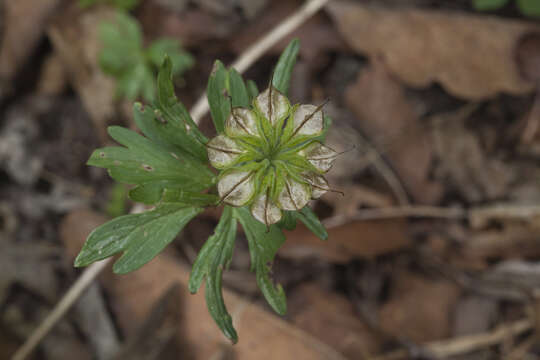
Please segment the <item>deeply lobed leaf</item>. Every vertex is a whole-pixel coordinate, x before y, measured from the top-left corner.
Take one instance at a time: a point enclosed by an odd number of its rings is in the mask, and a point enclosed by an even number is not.
[[[281,55],[275,68],[272,81],[272,85],[282,93],[287,95],[288,93],[292,71],[296,61],[300,46],[300,43],[298,39],[293,39],[288,45]]]
[[[287,310],[285,293],[281,285],[274,285],[269,274],[271,269],[269,265],[273,260],[278,250],[285,241],[285,237],[280,228],[276,225],[266,226],[254,218],[248,209],[244,208],[234,208],[234,215],[242,225],[248,241],[249,249],[251,256],[252,268],[256,273],[257,283],[269,305],[279,314],[284,315]]]
[[[206,288],[205,293],[208,309],[211,315],[225,335],[236,344],[238,337],[232,323],[232,319],[225,306],[222,293],[222,274],[224,269],[227,269],[232,258],[234,243],[236,238],[237,224],[236,219],[232,216],[233,212],[231,207],[226,206],[213,235],[208,239],[199,253],[192,269],[189,282],[189,289],[191,293],[196,293],[200,287],[203,280],[206,279]]]
[[[139,214],[133,214],[118,217],[95,229],[89,236],[75,261],[75,267],[86,266],[96,261],[104,259],[120,252],[125,252],[112,268],[115,273],[123,274],[138,269],[157,255],[168,244],[172,241],[175,237],[190,220],[202,211],[203,209],[180,203],[164,203],[154,210]]]
[[[187,154],[183,154],[180,149],[165,148],[130,130],[117,126],[109,128],[109,133],[113,138],[126,147],[107,147],[95,150],[88,161],[88,165],[107,168],[111,177],[118,181],[130,184],[136,184],[140,186],[132,191],[137,200],[147,203],[154,203],[160,200],[161,194],[165,188],[181,189],[190,192],[199,192],[212,186],[215,180],[212,172],[202,163],[195,160]]]

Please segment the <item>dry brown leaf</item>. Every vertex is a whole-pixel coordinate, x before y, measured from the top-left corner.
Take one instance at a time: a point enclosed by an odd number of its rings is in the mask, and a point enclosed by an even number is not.
[[[179,343],[188,345],[182,359],[208,359],[223,352],[224,347],[230,348],[230,343],[221,333],[209,314],[205,303],[204,288],[194,295],[190,295],[187,287],[190,271],[172,258],[162,253],[139,270],[123,276],[111,274],[109,269],[101,277],[110,296],[112,308],[126,337],[135,336],[137,329],[141,328],[157,300],[174,284],[180,284],[180,292],[183,296],[179,305],[179,330],[177,336]],[[329,359],[339,360],[345,358],[335,350],[280,318],[245,300],[224,288],[224,297],[240,338],[239,342],[234,346],[235,359],[258,359],[262,360],[285,359],[306,360]],[[69,231],[64,230],[69,236],[62,238],[70,243],[69,249],[80,248],[89,232],[92,222],[99,220],[99,215],[93,215],[87,210],[82,210],[70,215],[69,224],[63,228],[73,228]],[[79,215],[91,220],[79,230],[73,230]]]
[[[540,228],[523,223],[517,222],[515,223],[507,222],[502,229],[473,232],[469,237],[462,249],[463,256],[470,261],[481,259],[486,261],[493,258],[514,259],[519,259],[525,257],[532,257],[540,255],[540,244],[538,241],[540,234]]]
[[[0,7],[3,7],[4,12],[3,17],[5,21],[2,25],[2,29],[3,33],[0,32],[0,81],[6,85],[8,85],[22,65],[26,63],[27,59],[43,36],[46,24],[60,0],[17,0],[15,1],[4,1],[0,3]],[[0,97],[8,89],[4,89],[4,84],[0,88]]]
[[[450,335],[451,321],[451,314],[454,306],[460,294],[460,290],[456,284],[440,279],[430,279],[405,271],[400,271],[393,280],[394,287],[391,291],[390,300],[381,307],[379,315],[381,328],[387,333],[402,339],[418,342],[425,342],[442,339]]]
[[[464,124],[474,107],[466,106],[454,112],[436,115],[432,120],[434,127],[433,131],[436,155],[439,161],[435,171],[436,177],[442,179],[458,189],[464,198],[472,202],[498,199],[506,195],[510,185],[517,177],[517,173],[511,165],[485,153],[478,137],[470,130]]]
[[[182,295],[179,286],[173,284],[156,302],[149,313],[148,317],[144,322],[142,327],[137,330],[137,335],[127,340],[125,345],[116,355],[113,359],[118,360],[123,360],[128,359],[132,360],[177,359],[178,348],[174,344],[175,335],[180,324],[177,321],[180,308],[178,305],[181,301]],[[176,355],[169,354],[174,351]],[[105,359],[111,359],[110,356]]]
[[[318,257],[331,262],[346,263],[355,258],[371,258],[411,246],[412,240],[407,234],[407,226],[405,221],[399,220],[384,220],[380,221],[361,221],[348,223],[328,230],[329,236],[328,241],[322,241],[300,223],[295,230],[286,234],[287,240],[280,250],[279,255],[283,257],[288,257],[298,259],[314,257]]]
[[[454,96],[470,99],[483,99],[501,92],[513,94],[523,94],[532,90],[535,84],[525,80],[521,77],[514,59],[514,50],[519,39],[528,32],[539,31],[540,27],[532,23],[501,19],[494,17],[466,14],[457,12],[421,10],[412,8],[395,10],[343,1],[331,1],[327,7],[330,13],[344,37],[355,50],[371,57],[382,56],[391,71],[407,84],[417,87],[424,87],[436,81]]]
[[[455,310],[455,315],[453,318],[453,327],[452,334],[455,336],[459,336],[484,332],[489,330],[497,318],[498,310],[498,304],[496,300],[487,297],[483,297],[476,295],[469,295],[460,299],[456,305]]]
[[[293,324],[325,342],[351,359],[368,358],[378,352],[381,346],[381,341],[360,318],[355,312],[353,305],[348,299],[332,291],[325,290],[316,284],[308,283],[296,289],[289,297],[289,316]]]
[[[206,307],[203,289],[195,295],[189,295],[187,285],[190,271],[171,258],[164,255],[159,256],[139,270],[124,276],[111,275],[107,277],[105,285],[111,295],[113,308],[122,327],[128,336],[134,329],[139,327],[154,303],[174,282],[181,283],[181,291],[185,296],[179,305],[181,314],[178,320],[181,327],[177,337],[181,342],[189,344],[189,352],[191,356],[185,359],[207,359],[218,353],[223,345],[228,343],[211,318]],[[237,359],[276,359],[280,358],[309,359],[344,359],[336,351],[288,323],[253,304],[249,303],[231,292],[224,290],[225,303],[233,317],[240,339],[233,349]]]
[[[39,79],[36,86],[36,92],[46,96],[58,96],[64,91],[67,85],[67,75],[61,60],[57,53],[52,53],[51,55],[47,56],[41,68]]]
[[[70,81],[80,97],[86,110],[90,116],[103,141],[107,138],[105,124],[115,113],[115,84],[113,80],[102,72],[99,66],[98,57],[101,47],[101,43],[98,35],[99,23],[112,19],[115,13],[112,9],[97,8],[82,12],[75,2],[73,5],[59,15],[48,29],[48,34],[55,50],[70,76]]]
[[[382,153],[388,159],[406,188],[418,202],[431,204],[436,203],[442,194],[442,189],[440,185],[429,180],[428,175],[431,165],[432,157],[432,145],[427,131],[420,123],[411,104],[407,101],[402,88],[388,73],[385,65],[375,58],[371,66],[360,73],[355,83],[346,90],[346,103],[358,118],[359,125],[373,143]]]
[[[107,221],[107,217],[104,216],[89,209],[82,208],[77,210],[72,211],[62,219],[59,229],[59,233],[68,255],[73,261],[81,249],[88,234],[100,225]]]

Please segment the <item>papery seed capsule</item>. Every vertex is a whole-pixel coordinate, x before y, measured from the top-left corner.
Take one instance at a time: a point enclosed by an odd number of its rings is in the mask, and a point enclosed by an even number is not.
[[[299,155],[302,155],[313,165],[322,173],[329,171],[333,163],[337,157],[338,153],[332,149],[318,142],[316,142],[311,144],[299,152]]]
[[[307,173],[303,175],[304,179],[312,186],[312,193],[311,195],[312,199],[317,199],[330,190],[329,185],[326,179],[321,175],[313,173]]]
[[[223,169],[229,166],[235,162],[238,157],[246,152],[243,148],[242,148],[232,139],[224,135],[219,135],[207,143],[208,157],[212,166],[219,169]]]
[[[255,104],[263,116],[268,119],[271,125],[275,125],[277,121],[287,115],[290,107],[289,102],[286,97],[273,87],[271,89],[270,87],[256,97]]]
[[[311,192],[309,184],[303,184],[294,180],[290,179],[286,179],[283,188],[278,197],[278,202],[281,208],[285,210],[292,210],[290,211],[300,210],[307,204],[311,197]]]
[[[216,168],[221,170],[217,187],[222,201],[233,206],[250,206],[251,213],[257,220],[267,225],[274,224],[282,218],[282,210],[298,211],[305,207],[310,199],[317,199],[330,189],[325,178],[321,175],[329,170],[338,154],[333,150],[320,142],[320,136],[324,129],[322,106],[302,105],[291,107],[287,98],[273,87],[265,90],[253,102],[254,109],[234,108],[226,121],[224,133],[220,134],[207,143],[208,155],[211,164]]]
[[[228,118],[226,124],[226,132],[228,136],[233,137],[250,135],[251,136],[258,136],[258,131],[256,121],[256,116],[254,112],[250,110],[242,108],[235,108],[231,110],[231,114]]]
[[[322,133],[324,127],[322,110],[317,107],[313,105],[300,105],[296,110],[293,116],[294,128],[293,135],[317,135]]]
[[[259,221],[267,225],[270,225],[278,222],[282,218],[281,210],[270,200],[266,194],[262,194],[257,197],[254,202],[251,208],[251,212],[254,217]]]
[[[243,206],[250,202],[255,192],[254,176],[253,172],[240,171],[232,170],[224,175],[219,181],[217,186],[219,195],[225,203],[235,206]]]

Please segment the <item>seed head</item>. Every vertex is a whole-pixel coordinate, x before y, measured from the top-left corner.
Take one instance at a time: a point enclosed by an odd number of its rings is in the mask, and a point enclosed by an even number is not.
[[[330,189],[324,175],[331,167],[338,154],[321,142],[324,126],[323,107],[305,104],[291,106],[289,100],[275,88],[271,86],[255,98],[251,109],[239,107],[233,108],[225,124],[225,132],[212,139],[207,145],[209,160],[216,169],[221,170],[217,188],[222,201],[233,206],[250,206],[251,213],[258,220],[267,225],[274,224],[282,218],[282,210],[298,211],[302,209],[310,199],[317,199]]]

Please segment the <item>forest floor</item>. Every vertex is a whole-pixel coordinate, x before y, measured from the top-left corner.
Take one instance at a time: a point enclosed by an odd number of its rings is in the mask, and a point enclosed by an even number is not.
[[[522,15],[512,2],[496,12],[477,12],[467,0],[417,0],[333,1],[266,54],[244,74],[264,89],[279,54],[291,38],[298,37],[302,44],[290,91],[291,102],[318,104],[330,99],[324,110],[334,119],[326,144],[343,153],[327,176],[332,187],[346,194],[329,193],[312,205],[328,228],[329,240],[323,243],[302,226],[289,233],[273,265],[273,278],[283,285],[288,298],[288,312],[284,319],[272,313],[258,290],[245,239],[238,240],[230,270],[224,273],[225,296],[241,341],[233,346],[223,337],[207,311],[203,294],[190,295],[186,286],[191,262],[218,222],[216,211],[209,211],[190,223],[178,239],[148,265],[130,275],[118,276],[106,271],[38,347],[34,359],[415,359],[540,359],[540,345],[536,328],[540,326],[540,99],[540,21]],[[0,359],[7,359],[33,331],[81,272],[71,265],[89,232],[113,214],[130,211],[124,185],[115,185],[104,170],[84,165],[94,148],[113,143],[106,135],[106,127],[114,123],[133,128],[130,102],[116,98],[114,80],[101,73],[97,59],[100,46],[96,28],[115,11],[105,5],[82,9],[75,2],[59,0],[0,1],[0,316]],[[146,42],[164,36],[178,38],[197,61],[177,85],[177,96],[189,109],[204,91],[215,58],[228,64],[302,4],[299,0],[142,0],[132,13],[140,21]],[[207,115],[200,124],[205,134],[212,135],[211,119]]]

